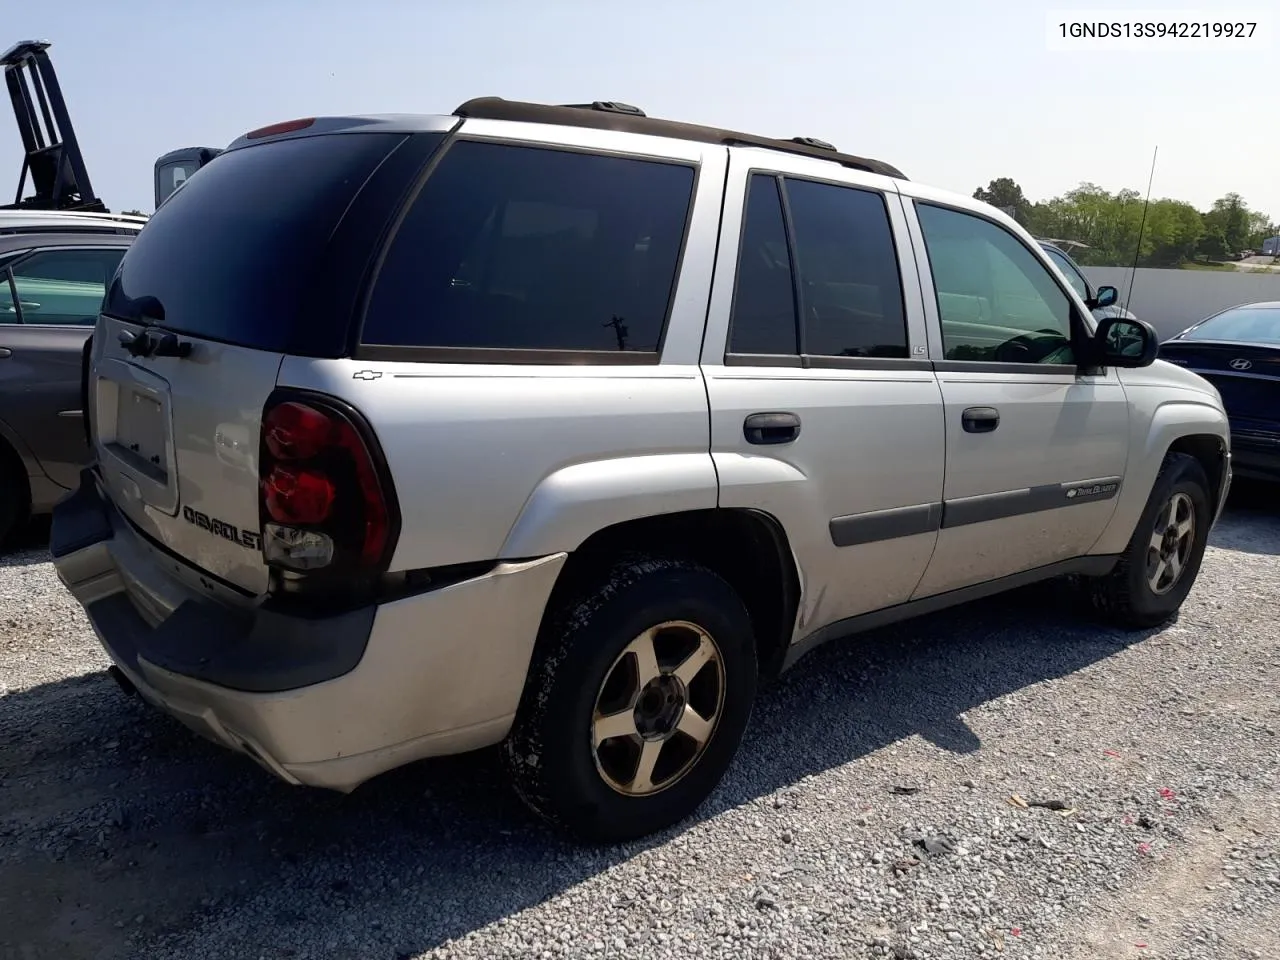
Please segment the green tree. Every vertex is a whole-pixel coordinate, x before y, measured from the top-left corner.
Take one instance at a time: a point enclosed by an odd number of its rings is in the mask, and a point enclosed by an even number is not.
[[[1114,193],[1087,180],[1060,196],[1037,202],[1029,202],[1014,179],[1001,176],[973,193],[975,198],[1015,211],[1017,220],[1034,235],[1082,244],[1072,249],[1072,256],[1085,265],[1112,266],[1133,264],[1136,255],[1139,266],[1175,267],[1195,257],[1220,258],[1245,249],[1257,249],[1266,237],[1280,235],[1280,225],[1264,214],[1251,210],[1239,193],[1227,193],[1205,214],[1186,202],[1170,198],[1152,199],[1149,205],[1138,191],[1126,188]]]
[[[1246,248],[1256,250],[1261,247],[1263,240],[1280,234],[1280,225],[1272,221],[1268,215],[1257,211],[1250,211],[1249,218],[1249,232],[1246,244]]]
[[[1251,216],[1247,205],[1239,194],[1232,192],[1217,200],[1210,211],[1203,216],[1207,231],[1219,233],[1225,242],[1228,253],[1236,253],[1246,248],[1251,234]]]
[[[1020,185],[1010,178],[1002,177],[990,181],[986,189],[979,187],[974,191],[973,197],[1005,211],[1023,226],[1027,226],[1027,216],[1032,205],[1026,198]]]
[[[1198,244],[1197,252],[1204,257],[1210,259],[1222,259],[1228,255],[1228,243],[1220,229],[1213,228],[1202,237]]]

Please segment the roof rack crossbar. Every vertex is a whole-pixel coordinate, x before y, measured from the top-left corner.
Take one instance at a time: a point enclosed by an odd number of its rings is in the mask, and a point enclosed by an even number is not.
[[[453,115],[463,118],[503,120],[584,127],[691,140],[706,143],[757,147],[832,161],[844,166],[901,180],[909,179],[895,167],[882,161],[842,153],[826,142],[810,138],[776,139],[695,124],[664,120],[622,110],[599,108],[595,105],[552,105],[507,100],[497,97],[484,97],[468,100],[453,111]],[[629,106],[613,101],[599,101],[616,108]]]

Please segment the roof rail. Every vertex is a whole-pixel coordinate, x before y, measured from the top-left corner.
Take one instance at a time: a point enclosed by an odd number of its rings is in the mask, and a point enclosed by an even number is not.
[[[841,165],[902,180],[909,179],[889,163],[837,152],[831,144],[811,138],[776,139],[711,127],[649,117],[637,108],[614,101],[597,101],[588,105],[553,105],[507,100],[497,97],[485,97],[469,100],[454,110],[453,115],[464,118],[504,120],[583,127],[683,139],[706,143],[758,147],[835,162]]]
[[[642,117],[647,117],[646,113],[638,107],[617,101],[595,101],[588,104],[565,104],[564,106],[576,109],[584,109]]]
[[[106,206],[94,193],[54,68],[47,52],[49,41],[25,41],[16,44],[0,56],[0,63],[25,152],[13,209],[70,210],[107,212]],[[28,171],[35,192],[31,197],[23,198]]]

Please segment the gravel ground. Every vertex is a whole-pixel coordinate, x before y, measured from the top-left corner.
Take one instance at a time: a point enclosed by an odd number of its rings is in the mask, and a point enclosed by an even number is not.
[[[1280,799],[1276,793],[1280,690],[1280,513],[1257,493],[1234,504],[1216,531],[1200,579],[1179,620],[1163,630],[1130,636],[1098,627],[1060,587],[1038,588],[820,649],[763,695],[738,763],[696,821],[630,848],[578,849],[529,821],[503,784],[492,752],[397,770],[347,797],[278,785],[251,763],[206,743],[117,690],[86,624],[37,545],[0,560],[0,958],[617,957],[1213,958],[1280,958]]]

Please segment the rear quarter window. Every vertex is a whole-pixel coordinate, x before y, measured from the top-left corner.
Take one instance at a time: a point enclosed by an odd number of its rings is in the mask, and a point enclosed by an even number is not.
[[[360,339],[366,350],[415,348],[441,351],[440,359],[499,359],[492,351],[520,351],[522,360],[555,360],[545,352],[594,355],[599,360],[658,356],[680,259],[695,182],[695,169],[689,165],[546,148],[459,140],[443,156],[403,218],[373,287]]]
[[[351,314],[326,310],[321,292],[329,286],[323,254],[339,222],[379,164],[407,138],[401,133],[348,133],[272,141],[223,153],[194,175],[157,210],[131,246],[108,291],[103,312],[129,321],[158,323],[176,332],[259,349],[313,356],[340,355],[345,347]]]

